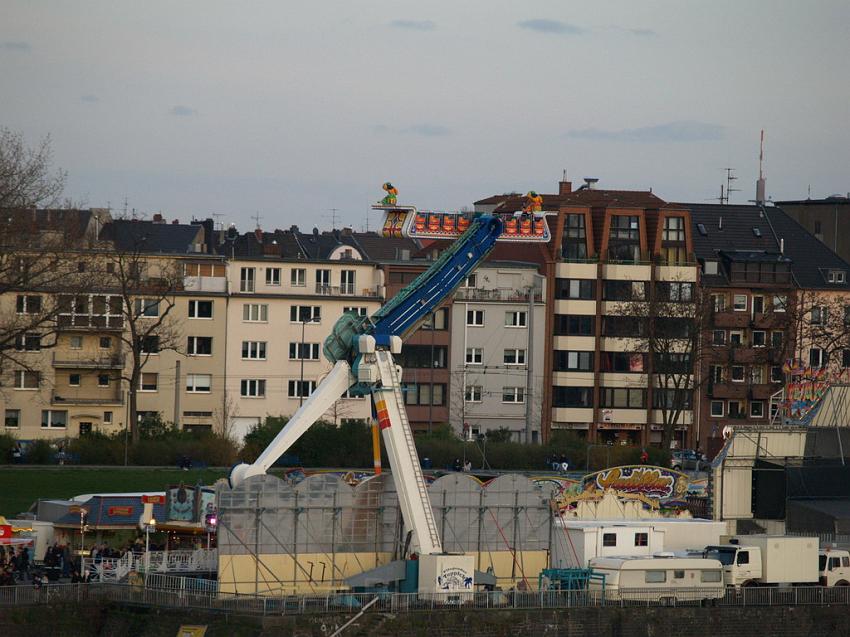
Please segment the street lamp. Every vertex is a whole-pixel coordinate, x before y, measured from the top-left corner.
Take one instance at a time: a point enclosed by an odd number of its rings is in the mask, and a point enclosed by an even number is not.
[[[149,540],[151,532],[156,530],[156,522],[155,518],[151,517],[145,525],[145,533],[146,537],[145,550],[145,574],[146,578],[149,570],[150,564],[150,545]]]
[[[300,348],[298,353],[300,360],[300,381],[298,390],[299,398],[299,407],[303,405],[304,373],[304,356],[305,334],[305,327],[307,323],[319,322],[311,316],[308,318],[302,318],[301,322],[302,330]]]
[[[211,534],[216,532],[218,522],[216,513],[211,513],[206,515],[205,523],[207,536],[207,551],[210,551]]]

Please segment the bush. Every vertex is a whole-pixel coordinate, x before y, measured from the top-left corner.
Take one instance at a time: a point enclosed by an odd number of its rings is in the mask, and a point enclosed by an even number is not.
[[[13,460],[12,454],[16,444],[17,444],[17,440],[9,434],[4,433],[0,435],[0,463],[7,463],[11,464]]]
[[[54,462],[57,451],[49,440],[41,439],[37,439],[28,444],[25,451],[25,462],[32,464],[50,464]]]

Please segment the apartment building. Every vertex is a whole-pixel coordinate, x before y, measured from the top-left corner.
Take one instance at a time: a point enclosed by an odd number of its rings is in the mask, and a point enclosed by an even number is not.
[[[512,441],[536,443],[541,442],[541,426],[546,334],[545,277],[539,275],[537,264],[488,261],[478,267],[455,293],[451,313],[451,375],[449,403],[451,424],[457,434],[469,438],[501,429],[510,430]]]
[[[846,261],[850,261],[850,193],[845,194],[835,194],[824,198],[812,199],[777,201],[773,203],[780,208],[789,216],[796,220],[805,230]]]
[[[547,441],[552,430],[568,430],[591,441],[641,445],[661,444],[664,416],[668,412],[674,389],[658,385],[660,376],[653,373],[657,364],[647,346],[647,318],[623,315],[625,305],[647,302],[656,296],[672,303],[690,303],[698,275],[693,256],[690,218],[687,208],[667,203],[648,191],[596,190],[596,179],[589,179],[575,192],[570,182],[560,181],[558,193],[542,196],[553,236],[543,268],[547,276],[546,371],[542,438]],[[523,197],[503,194],[476,202],[476,210],[507,215],[522,208]],[[684,408],[678,411],[674,425],[678,444],[688,444],[692,413],[692,394],[683,394]],[[688,370],[689,356],[683,355],[677,362]]]
[[[267,416],[291,416],[332,368],[322,351],[325,339],[344,312],[353,311],[363,315],[372,315],[385,299],[384,273],[351,239],[350,234],[341,232],[304,234],[294,227],[287,231],[255,232],[232,238],[222,249],[228,256],[228,285],[230,292],[227,310],[226,383],[223,390],[233,437],[239,439]],[[337,401],[324,418],[338,424],[347,419],[362,420],[371,418],[371,405],[364,397],[346,396]]]
[[[850,305],[848,283],[850,266],[778,207],[694,204],[687,204],[691,210],[695,251],[701,270],[701,281],[710,303],[710,315],[706,320],[695,432],[697,443],[712,457],[723,445],[723,427],[783,422],[783,411],[787,410],[786,387],[797,380],[795,370],[820,370],[830,365],[835,373],[850,367],[850,346],[844,333],[844,307]]]
[[[161,347],[156,333],[146,340],[147,356],[137,390],[137,407],[140,418],[155,413],[184,427],[211,428],[221,403],[209,388],[196,392],[184,387],[184,382],[215,368],[223,368],[226,289],[223,259],[203,253],[206,232],[202,225],[166,224],[160,217],[155,221],[110,220],[104,211],[65,211],[86,219],[87,235],[98,232],[97,244],[88,242],[85,251],[67,253],[69,262],[76,258],[80,276],[92,276],[98,283],[80,290],[48,291],[36,288],[3,295],[0,302],[20,317],[50,311],[51,317],[42,330],[22,335],[15,349],[19,368],[8,370],[11,379],[0,394],[4,415],[4,430],[22,439],[71,437],[94,431],[113,433],[124,429],[128,421],[127,381],[132,363],[127,344],[131,321],[141,327],[168,312],[162,327],[169,330],[168,347]],[[133,267],[145,263],[137,284],[139,295],[130,311],[123,305],[121,291],[112,281],[117,263],[129,264],[129,243],[145,247],[134,254]],[[155,279],[165,268],[183,274],[168,297],[154,300],[142,294],[151,275]],[[212,309],[217,303],[222,310],[216,319]],[[196,328],[192,323],[196,317],[202,322]]]

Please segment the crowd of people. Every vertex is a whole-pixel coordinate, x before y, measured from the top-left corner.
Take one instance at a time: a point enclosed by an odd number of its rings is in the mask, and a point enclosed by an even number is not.
[[[12,585],[26,581],[29,577],[31,562],[29,548],[25,546],[16,547],[12,546],[0,546],[0,585]]]

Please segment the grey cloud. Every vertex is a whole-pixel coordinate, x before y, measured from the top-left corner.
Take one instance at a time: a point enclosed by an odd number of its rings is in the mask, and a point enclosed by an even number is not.
[[[414,20],[395,20],[390,22],[390,26],[394,28],[423,31],[435,31],[436,25],[433,21],[427,20],[418,21]]]
[[[693,121],[677,121],[653,126],[616,130],[607,130],[592,128],[569,131],[566,136],[575,139],[581,139],[603,141],[620,141],[641,143],[714,141],[722,139],[725,131],[725,127],[712,123]]]
[[[85,94],[87,95],[82,95],[80,98],[81,101],[87,103],[95,103],[99,101],[99,97],[95,95],[91,94]]]
[[[533,19],[519,22],[516,24],[521,28],[548,34],[571,35],[578,35],[583,34],[587,31],[581,27],[555,20],[543,19]]]
[[[452,132],[448,128],[440,125],[426,124],[416,124],[401,130],[402,133],[414,134],[425,137],[436,137],[447,136]]]
[[[197,110],[183,105],[175,105],[169,112],[173,115],[181,117],[188,117],[192,116],[197,115]]]
[[[13,51],[28,51],[32,48],[29,43],[24,41],[4,41],[0,43],[0,49],[4,50]]]

